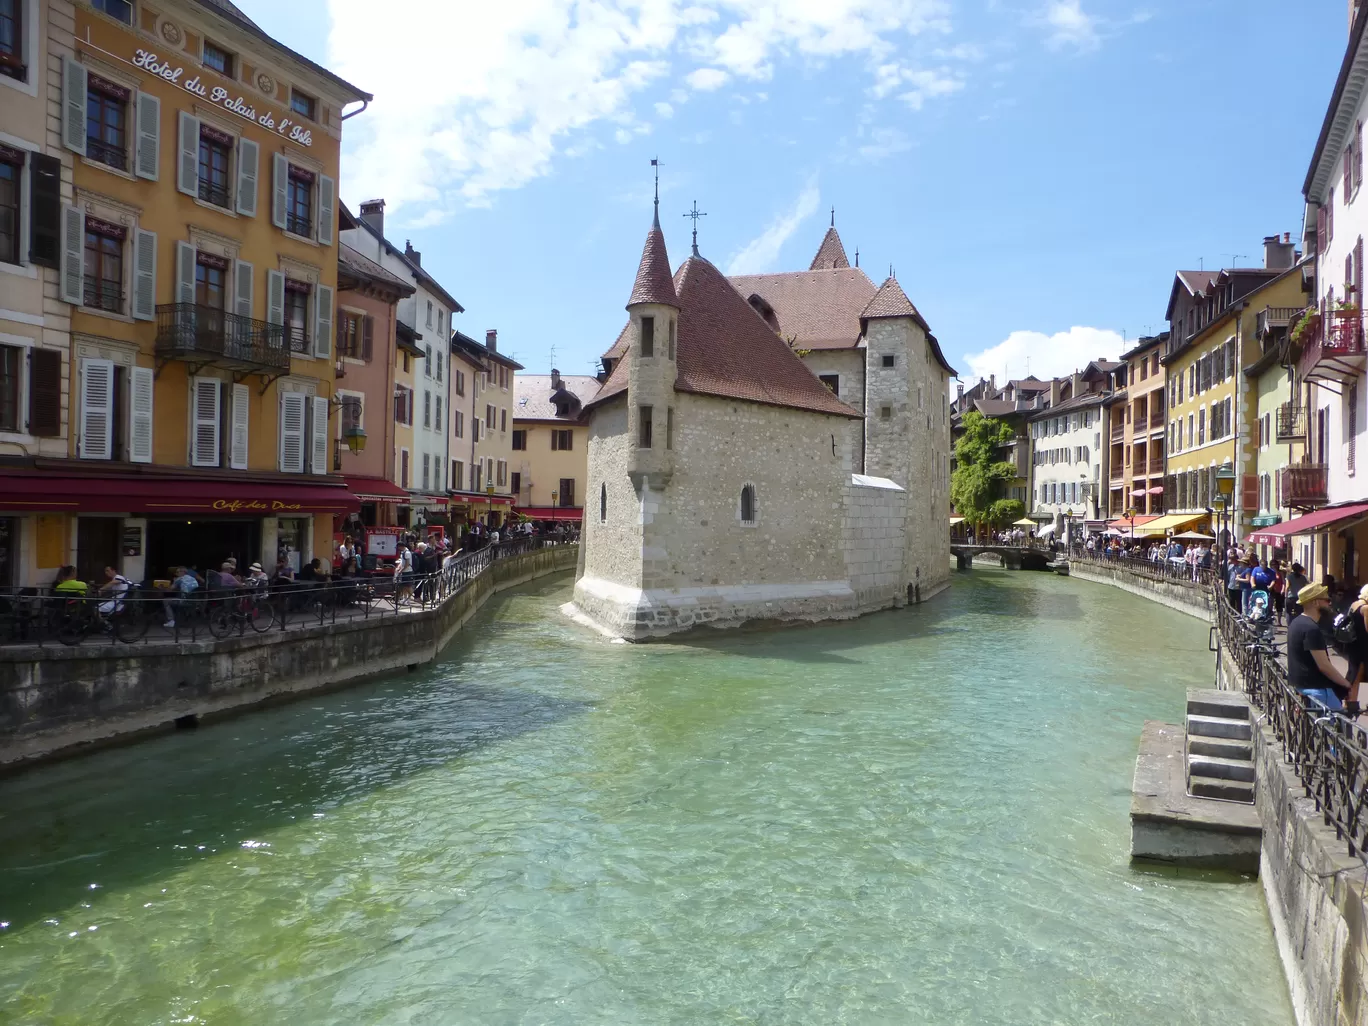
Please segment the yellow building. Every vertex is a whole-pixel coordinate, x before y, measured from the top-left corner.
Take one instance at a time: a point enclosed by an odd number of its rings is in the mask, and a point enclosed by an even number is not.
[[[1259,406],[1252,382],[1241,371],[1263,356],[1257,337],[1259,313],[1268,309],[1304,306],[1302,271],[1290,247],[1275,236],[1265,241],[1265,267],[1207,272],[1181,271],[1176,276],[1167,313],[1171,328],[1162,362],[1165,373],[1167,408],[1166,524],[1180,531],[1189,526],[1219,528],[1219,517],[1207,520],[1207,509],[1221,509],[1215,473],[1228,462],[1237,476],[1227,523],[1235,539],[1244,539],[1260,511],[1256,432]]]
[[[463,465],[453,468],[451,481],[452,523],[482,522],[493,528],[504,523],[515,500],[511,472],[513,428],[513,381],[522,365],[498,351],[497,330],[488,330],[483,346],[459,331],[452,333],[453,363],[463,374],[469,372],[468,382],[453,378],[452,410],[461,412],[462,434],[451,439],[452,460]],[[465,392],[457,394],[455,386],[462,383]],[[458,469],[465,483],[458,481]]]
[[[370,96],[273,40],[227,1],[163,0],[156,4],[77,0],[73,51],[60,59],[60,95],[53,98],[72,172],[72,199],[61,208],[59,295],[72,309],[70,347],[62,372],[69,395],[66,465],[10,472],[63,533],[62,561],[73,561],[87,580],[111,563],[134,579],[161,577],[178,561],[210,567],[230,555],[245,563],[330,557],[334,519],[356,507],[342,480],[333,476],[334,308],[337,270],[338,178],[342,121]]]
[[[560,520],[580,523],[586,501],[587,467],[588,425],[581,411],[584,404],[598,392],[601,382],[594,376],[563,376],[554,369],[550,375],[516,375],[512,446],[513,467],[511,485],[517,510],[524,516],[539,521]]]
[[[1300,307],[1268,308],[1258,311],[1256,323],[1257,360],[1245,367],[1255,405],[1253,436],[1258,497],[1258,514],[1250,521],[1254,531],[1249,537],[1263,558],[1289,558],[1310,566],[1308,538],[1289,538],[1280,531],[1270,533],[1263,530],[1291,520],[1292,503],[1305,502],[1309,493],[1316,493],[1315,470],[1304,467],[1308,420],[1305,407],[1293,401],[1293,371],[1289,364],[1290,327],[1302,316]],[[1324,503],[1323,488],[1319,490],[1320,504]]]

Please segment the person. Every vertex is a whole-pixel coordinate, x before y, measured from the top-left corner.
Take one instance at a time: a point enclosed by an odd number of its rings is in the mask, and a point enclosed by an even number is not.
[[[243,584],[254,587],[263,587],[269,584],[269,579],[262,566],[259,562],[253,562],[248,569],[248,573]]]
[[[1226,585],[1228,601],[1232,609],[1238,612],[1242,612],[1241,599],[1241,585],[1238,578],[1244,569],[1241,564],[1232,561],[1228,567]]]
[[[189,600],[190,595],[199,588],[199,583],[195,576],[183,566],[179,566],[171,586],[172,595],[163,599],[163,605],[167,618],[164,625],[167,629],[176,627],[176,616],[178,612],[183,610]]]
[[[60,567],[53,590],[55,594],[64,598],[85,598],[88,593],[88,585],[77,578],[77,570],[72,564]]]
[[[315,557],[305,566],[298,576],[298,580],[315,584],[321,583],[326,580],[326,576],[322,571],[322,566],[321,559]]]
[[[1259,566],[1259,560],[1257,556],[1249,555],[1245,559],[1236,579],[1239,585],[1240,597],[1240,612],[1247,617],[1249,615],[1251,596],[1255,586],[1253,576],[1254,572]]]
[[[295,581],[295,572],[285,556],[281,556],[278,560],[275,571],[275,576],[278,581],[291,582]]]
[[[235,574],[236,566],[235,560],[229,559],[222,563],[211,584],[212,589],[235,589],[241,586],[241,582]]]
[[[351,534],[345,534],[338,546],[337,555],[337,561],[338,565],[345,565],[355,554],[355,546]]]
[[[1300,592],[1309,582],[1304,572],[1302,565],[1294,562],[1291,566],[1291,573],[1287,576],[1286,585],[1287,606],[1286,610],[1289,626],[1294,618],[1301,612],[1297,600]]]
[[[1319,620],[1329,612],[1328,591],[1322,583],[1311,583],[1299,590],[1296,601],[1302,612],[1287,628],[1287,668],[1289,685],[1315,702],[1333,711],[1343,708],[1346,699],[1356,705],[1356,690],[1331,662],[1327,643]],[[1356,709],[1351,708],[1351,713],[1356,714]]]
[[[1282,623],[1286,605],[1286,597],[1285,593],[1286,579],[1283,563],[1279,560],[1272,561],[1273,580],[1268,588],[1273,601],[1276,623]]]
[[[106,600],[100,603],[98,610],[102,616],[107,616],[123,610],[124,600],[132,584],[130,580],[120,574],[111,566],[106,566],[104,571],[105,582],[99,589],[99,594]]]
[[[1348,663],[1346,675],[1356,698],[1359,687],[1368,675],[1368,618],[1365,614],[1368,610],[1368,583],[1360,589],[1357,598],[1346,613],[1354,620],[1355,635],[1354,640],[1343,647],[1343,653]]]
[[[394,576],[396,596],[396,602],[408,601],[412,592],[412,579],[414,575],[412,556],[406,544],[400,543],[397,549],[394,567]]]

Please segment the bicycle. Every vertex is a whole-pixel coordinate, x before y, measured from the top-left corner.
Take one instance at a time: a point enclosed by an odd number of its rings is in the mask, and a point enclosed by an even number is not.
[[[100,614],[99,605],[110,600],[98,597],[65,599],[55,613],[57,638],[60,642],[69,646],[79,645],[88,636],[99,631],[107,633],[120,642],[133,644],[142,639],[148,629],[147,620],[131,610],[126,598],[117,602],[115,609],[107,614]]]
[[[245,630],[249,625],[256,633],[264,633],[271,629],[275,621],[275,610],[266,595],[259,591],[231,595],[218,603],[209,614],[209,629],[213,637],[220,639],[228,637],[236,626],[239,636],[245,635]]]

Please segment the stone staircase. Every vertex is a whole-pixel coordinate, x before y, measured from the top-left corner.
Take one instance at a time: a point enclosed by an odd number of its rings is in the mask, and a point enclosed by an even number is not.
[[[1211,689],[1189,689],[1187,699],[1186,732],[1186,770],[1187,792],[1191,796],[1251,804],[1254,800],[1255,767],[1253,762],[1252,729],[1249,705],[1244,696],[1234,692]]]

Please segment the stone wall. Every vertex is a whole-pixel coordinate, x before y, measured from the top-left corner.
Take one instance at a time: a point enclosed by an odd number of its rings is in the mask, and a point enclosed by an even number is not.
[[[839,388],[838,397],[858,412],[865,412],[865,349],[861,347],[835,350],[823,349],[805,351],[801,355],[802,362],[816,376],[835,374],[839,376]]]
[[[872,609],[904,604],[907,600],[906,582],[903,577],[903,549],[905,530],[906,492],[887,478],[853,475],[844,495],[845,521],[842,533],[848,581],[859,607]]]
[[[627,398],[616,398],[593,411],[588,433],[587,468],[588,491],[584,507],[580,576],[622,584],[638,584],[641,573],[643,511],[640,500],[627,473],[629,450]],[[607,517],[600,521],[598,504],[604,487],[607,491]]]
[[[167,727],[187,715],[202,718],[408,668],[431,661],[489,597],[506,588],[543,576],[574,569],[578,545],[548,547],[496,562],[440,608],[284,632],[194,643],[6,649],[0,667],[0,766],[30,762],[89,745]]]
[[[1176,611],[1183,612],[1209,622],[1211,618],[1211,594],[1205,586],[1159,577],[1150,577],[1126,567],[1071,560],[1069,564],[1069,575],[1080,579],[1109,585],[1158,603]]]

